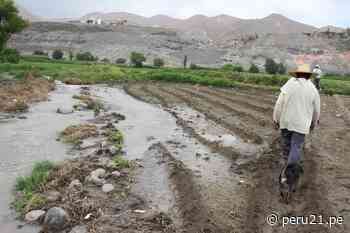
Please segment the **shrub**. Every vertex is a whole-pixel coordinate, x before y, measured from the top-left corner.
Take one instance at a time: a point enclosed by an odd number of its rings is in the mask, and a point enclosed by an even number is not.
[[[80,61],[97,61],[98,59],[98,57],[94,57],[92,53],[88,52],[84,52],[86,53],[80,53],[76,54],[76,59]]]
[[[225,64],[222,68],[223,70],[232,71],[233,69],[233,65],[231,64]]]
[[[190,64],[190,69],[198,69],[201,68],[197,65],[193,63]]]
[[[1,51],[0,56],[1,61],[4,63],[19,63],[20,57],[20,56],[19,52],[15,49],[8,48]]]
[[[105,58],[101,60],[101,62],[106,63],[110,63],[110,60],[107,58]]]
[[[259,73],[260,72],[258,66],[254,64],[251,64],[250,69],[249,67],[249,72],[252,73]]]
[[[52,58],[56,60],[60,60],[63,59],[64,53],[60,50],[55,50],[52,55]]]
[[[233,66],[233,71],[236,72],[244,72],[244,70],[242,66],[238,64],[237,64]]]
[[[156,67],[163,67],[165,63],[164,64],[164,60],[160,58],[155,58],[153,61],[153,65]]]
[[[287,70],[287,69],[283,63],[279,63],[277,66],[277,73],[280,74],[286,74]]]
[[[116,64],[124,64],[128,61],[124,58],[119,58],[116,60]]]
[[[35,50],[33,53],[33,55],[42,56],[47,56],[48,54],[41,50]]]
[[[270,74],[277,74],[278,72],[278,64],[276,64],[276,63],[273,59],[267,58],[269,59],[266,59],[265,67],[265,71]]]
[[[137,67],[141,67],[143,66],[143,62],[147,61],[146,60],[145,56],[143,55],[145,54],[134,52],[132,52],[130,56],[130,60],[133,65]]]

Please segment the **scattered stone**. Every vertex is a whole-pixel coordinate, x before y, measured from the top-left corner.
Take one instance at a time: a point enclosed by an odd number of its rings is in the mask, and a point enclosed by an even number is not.
[[[111,173],[112,175],[112,177],[117,178],[121,177],[121,173],[119,171],[115,171]]]
[[[25,221],[29,223],[31,223],[40,222],[44,216],[46,212],[42,210],[35,210],[28,212],[25,216]]]
[[[87,233],[88,231],[87,227],[82,225],[78,226],[77,226],[73,228],[70,232],[71,233]]]
[[[74,113],[74,111],[75,110],[71,109],[58,108],[56,112],[59,114],[64,114],[65,115]]]
[[[69,188],[70,189],[76,189],[81,190],[83,187],[82,183],[77,179],[75,180],[74,180],[70,183]]]
[[[104,169],[100,168],[98,169],[97,169],[91,172],[90,176],[89,176],[88,180],[98,186],[102,186],[105,182],[103,178],[105,177],[106,171]]]
[[[144,210],[134,210],[135,213],[138,213],[143,214],[147,212]]]
[[[105,193],[109,193],[113,191],[114,190],[114,186],[111,184],[104,184],[102,188],[102,191]]]
[[[45,196],[46,196],[46,199],[50,202],[55,202],[59,200],[61,196],[61,194],[59,192],[55,191],[51,191],[47,192]]]
[[[54,208],[49,209],[45,217],[44,221],[44,225],[47,229],[52,230],[59,231],[63,229],[65,227],[69,220],[68,215],[66,212],[66,211],[59,207],[52,207]]]

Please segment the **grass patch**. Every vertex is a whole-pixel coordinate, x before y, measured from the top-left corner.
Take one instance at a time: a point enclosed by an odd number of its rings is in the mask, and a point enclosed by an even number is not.
[[[98,136],[98,133],[97,126],[88,124],[81,124],[77,125],[73,125],[68,127],[63,131],[60,134],[60,138],[62,138],[65,143],[68,143],[76,145],[80,143],[81,141],[82,140],[91,137]]]
[[[55,166],[52,162],[48,161],[43,161],[35,164],[33,169],[30,175],[22,177],[17,178],[15,189],[19,194],[17,195],[13,205],[16,211],[22,215],[31,210],[38,209],[42,208],[46,203],[46,199],[39,194],[38,193],[48,180],[50,172]]]
[[[108,141],[114,144],[115,148],[117,149],[117,153],[119,153],[121,152],[123,147],[124,139],[123,135],[120,130],[116,129],[114,129],[107,132]]]
[[[132,166],[132,162],[128,160],[125,159],[119,155],[118,156],[114,156],[113,160],[112,161],[114,168],[117,169],[131,168]]]

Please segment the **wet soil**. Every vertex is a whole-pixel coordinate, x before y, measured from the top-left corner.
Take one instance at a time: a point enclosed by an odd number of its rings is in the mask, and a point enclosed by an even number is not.
[[[288,205],[281,201],[278,189],[278,178],[281,168],[281,152],[279,142],[279,132],[273,130],[270,121],[274,102],[276,98],[275,94],[264,91],[250,90],[225,89],[177,84],[159,83],[134,83],[125,88],[128,93],[138,98],[148,102],[161,105],[167,111],[173,113],[180,125],[189,131],[194,138],[210,147],[216,134],[232,134],[241,141],[262,149],[254,155],[233,143],[224,144],[224,140],[217,144],[217,151],[230,148],[234,156],[228,157],[223,153],[218,154],[230,159],[232,175],[238,173],[241,181],[238,187],[233,180],[230,186],[234,188],[229,192],[238,199],[227,201],[226,205],[230,205],[231,211],[219,219],[211,218],[213,225],[218,226],[214,232],[218,232],[222,229],[226,232],[337,232],[349,232],[349,198],[350,189],[348,181],[350,151],[348,145],[350,140],[349,127],[349,98],[340,96],[331,97],[322,95],[322,108],[321,125],[308,137],[304,154],[304,167],[305,171],[299,190],[293,196],[292,202]],[[272,227],[267,223],[266,218],[274,213],[281,217],[319,215],[323,217],[323,224],[308,224],[282,226],[281,222]],[[340,216],[344,219],[343,223],[330,227],[327,223],[329,216]],[[225,204],[220,202],[223,197],[217,196],[214,199],[218,206]],[[229,220],[228,215],[232,216],[231,226],[225,228]],[[210,200],[201,199],[205,207]],[[204,124],[201,119],[204,115]],[[203,188],[199,193],[204,193]]]
[[[341,96],[330,97],[322,95],[322,114],[320,127],[308,136],[304,154],[304,173],[301,185],[289,205],[282,202],[278,190],[278,178],[281,168],[281,152],[279,144],[279,133],[272,128],[271,117],[273,107],[276,97],[275,93],[253,89],[238,90],[153,82],[127,84],[124,89],[99,86],[91,87],[91,95],[100,100],[108,111],[124,115],[126,119],[115,124],[125,135],[124,157],[128,159],[135,160],[138,166],[128,179],[128,194],[123,204],[114,199],[103,197],[105,211],[89,225],[90,232],[143,232],[222,233],[247,232],[251,233],[290,232],[318,233],[322,232],[349,232],[350,207],[349,162],[349,99]],[[65,146],[54,140],[58,132],[63,130],[68,122],[74,123],[105,124],[104,118],[95,118],[92,112],[81,111],[72,115],[59,116],[67,118],[48,130],[41,129],[39,138],[45,139],[59,146],[57,159],[61,160],[67,155]],[[344,223],[330,227],[326,224],[306,225],[290,225],[283,227],[280,222],[273,227],[268,224],[265,218],[274,213],[283,216],[307,216],[311,214],[322,215],[324,220],[329,216],[344,216]],[[13,130],[25,143],[24,148],[32,153],[38,152],[32,145],[33,141],[24,140],[25,136],[18,126],[25,123],[14,120],[0,125],[1,129]],[[10,155],[15,153],[7,135],[1,130],[0,143]],[[72,94],[76,94],[77,90],[70,86],[64,86],[65,100],[72,106]],[[9,163],[25,158],[26,153],[19,150],[17,160],[7,159]],[[78,155],[85,156],[95,149],[94,147],[79,151]],[[96,168],[97,161],[87,158],[87,164],[91,164],[91,169]],[[25,130],[34,126],[29,117],[30,124],[22,126]],[[8,228],[7,232],[25,232],[18,229]],[[48,105],[43,103],[38,105],[47,111]],[[52,97],[51,103],[63,103]],[[7,213],[5,207],[0,209],[0,213]],[[144,210],[141,214],[133,211],[137,209]],[[39,153],[35,160],[44,157]],[[9,171],[3,174],[15,175]],[[44,154],[51,152],[49,147]],[[4,199],[1,204],[9,202]],[[48,114],[46,117],[56,118]],[[91,139],[90,144],[97,141]],[[51,121],[43,116],[47,122]],[[3,179],[0,184],[6,183]],[[13,184],[13,180],[7,184]]]

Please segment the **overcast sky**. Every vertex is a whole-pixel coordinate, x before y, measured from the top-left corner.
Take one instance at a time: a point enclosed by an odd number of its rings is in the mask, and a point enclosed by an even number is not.
[[[350,27],[350,0],[174,0],[170,1],[158,0],[17,0],[15,1],[37,16],[56,18],[65,17],[75,17],[84,15],[93,12],[107,12],[122,11],[139,14],[145,16],[150,16],[158,14],[165,14],[173,17],[184,18],[197,14],[202,14],[210,16],[214,16],[220,14],[227,14],[241,18],[261,18],[273,13],[280,13],[292,19],[316,26],[332,25],[346,27]]]

